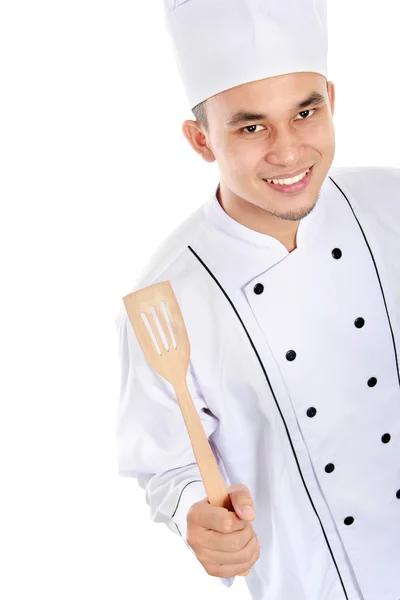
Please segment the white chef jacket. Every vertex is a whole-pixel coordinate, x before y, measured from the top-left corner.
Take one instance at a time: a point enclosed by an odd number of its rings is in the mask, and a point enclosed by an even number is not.
[[[253,527],[261,544],[261,555],[245,579],[253,600],[400,600],[400,207],[400,170],[386,167],[333,168],[327,173],[315,209],[299,223],[296,249],[289,253],[279,240],[246,227],[227,215],[216,198],[216,187],[206,202],[165,239],[131,291],[165,280],[170,280],[182,311],[191,344],[191,355],[187,383],[226,484],[243,483],[249,487],[257,510]],[[123,305],[116,319],[121,369],[121,387],[116,419],[116,437],[119,475],[136,478],[145,490],[153,521],[163,522],[186,542],[186,516],[191,505],[207,496],[173,387],[147,364]],[[224,585],[231,586],[235,577],[220,579]]]

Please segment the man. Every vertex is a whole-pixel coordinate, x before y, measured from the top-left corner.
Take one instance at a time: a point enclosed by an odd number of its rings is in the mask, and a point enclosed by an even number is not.
[[[188,386],[228,488],[235,512],[210,506],[173,388],[147,364],[123,307],[116,319],[122,374],[117,426],[119,475],[135,477],[145,490],[153,521],[162,521],[174,532],[180,534],[206,570],[228,586],[250,567],[246,581],[252,600],[400,600],[400,376],[398,358],[400,343],[400,170],[387,168],[331,168],[335,147],[333,120],[335,93],[326,71],[326,8],[323,0],[250,1],[240,0],[193,0],[166,3],[167,22],[191,107],[197,119],[183,122],[183,133],[193,149],[206,161],[217,161],[221,179],[203,206],[166,239],[132,289],[170,279],[183,314],[191,345]],[[255,508],[256,520],[240,511],[247,504]]]

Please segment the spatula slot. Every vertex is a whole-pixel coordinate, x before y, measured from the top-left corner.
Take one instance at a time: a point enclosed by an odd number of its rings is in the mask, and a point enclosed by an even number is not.
[[[146,313],[142,312],[140,314],[151,337],[159,355],[161,356],[161,351],[159,347],[151,326],[147,318]]]
[[[172,341],[175,350],[177,346],[176,342],[172,328],[170,321],[169,316],[167,312],[166,305],[164,301],[161,302],[162,309],[166,323],[167,323],[168,328]]]
[[[154,319],[157,328],[162,340],[165,350],[169,351],[169,347],[167,339],[166,339],[164,331],[158,318],[158,316],[156,310],[154,306],[151,306],[150,309]]]

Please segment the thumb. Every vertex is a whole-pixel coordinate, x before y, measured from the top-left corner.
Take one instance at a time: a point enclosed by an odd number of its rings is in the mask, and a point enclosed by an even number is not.
[[[250,492],[247,486],[243,484],[234,484],[228,487],[229,496],[234,510],[238,517],[245,520],[253,520],[255,517],[255,510],[254,503],[251,496]]]

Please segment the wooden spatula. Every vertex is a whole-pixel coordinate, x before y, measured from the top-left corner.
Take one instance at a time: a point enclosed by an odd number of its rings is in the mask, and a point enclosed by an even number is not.
[[[182,314],[170,281],[168,280],[148,286],[123,297],[124,304],[135,334],[149,364],[163,377],[172,384],[178,400],[209,502],[211,505],[223,507],[230,511],[234,511],[228,492],[209,443],[200,418],[195,407],[187,385],[186,379],[190,358],[190,345],[187,331]],[[143,313],[149,326],[144,322]],[[250,569],[241,575],[246,576]]]

